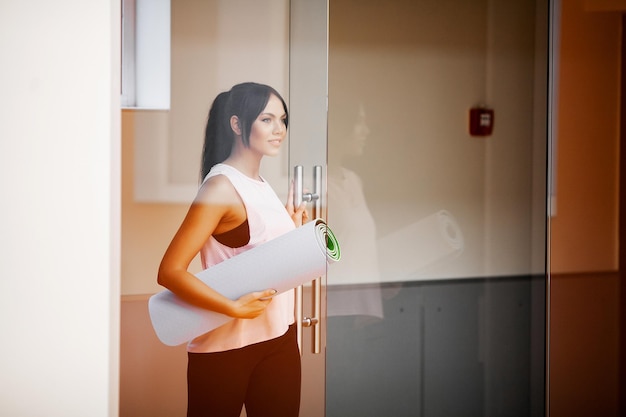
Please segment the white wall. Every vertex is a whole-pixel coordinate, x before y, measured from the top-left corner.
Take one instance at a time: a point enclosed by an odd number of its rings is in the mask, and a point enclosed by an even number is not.
[[[2,252],[0,266],[0,331],[3,340],[0,349],[0,415],[13,416],[82,417],[115,416],[118,407],[119,284],[119,143],[120,133],[119,90],[119,42],[120,2],[115,0],[37,0],[33,1],[5,0],[0,3],[0,54],[3,63],[0,84],[0,187],[2,194],[0,229]]]

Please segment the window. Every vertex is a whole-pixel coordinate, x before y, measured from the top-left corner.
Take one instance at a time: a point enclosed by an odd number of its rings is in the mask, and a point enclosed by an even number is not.
[[[170,0],[122,0],[122,55],[121,59],[122,63],[121,76],[122,82],[121,101],[124,108],[158,109],[170,109],[170,27]]]

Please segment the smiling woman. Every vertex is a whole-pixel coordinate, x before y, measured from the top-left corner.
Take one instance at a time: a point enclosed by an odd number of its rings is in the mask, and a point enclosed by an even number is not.
[[[165,253],[159,269],[158,282],[190,304],[232,317],[231,321],[190,341],[188,345],[188,417],[205,415],[238,416],[244,404],[248,416],[298,416],[300,400],[300,358],[294,323],[294,290],[278,294],[271,288],[244,295],[235,300],[227,298],[189,272],[189,266],[196,254],[200,253],[204,270],[286,233],[303,224],[307,217],[303,204],[294,209],[291,195],[285,208],[269,184],[259,173],[262,157],[275,155],[286,135],[288,115],[286,103],[276,90],[266,85],[254,83],[242,83],[217,96],[210,110],[205,133],[201,174],[203,181],[186,217]]]

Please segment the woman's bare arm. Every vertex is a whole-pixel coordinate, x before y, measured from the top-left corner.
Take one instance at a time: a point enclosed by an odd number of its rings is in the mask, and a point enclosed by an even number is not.
[[[232,229],[245,221],[246,213],[241,199],[228,179],[222,176],[217,176],[208,180],[203,186],[166,251],[161,262],[158,273],[158,283],[167,288],[188,303],[237,318],[254,318],[261,314],[270,302],[275,291],[270,289],[245,295],[237,300],[231,300],[214,290],[188,271],[191,262],[211,235],[225,232]]]

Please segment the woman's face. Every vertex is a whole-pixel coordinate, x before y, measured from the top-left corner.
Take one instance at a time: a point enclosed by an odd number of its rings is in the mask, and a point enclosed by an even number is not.
[[[262,156],[274,156],[278,154],[282,143],[286,136],[287,131],[286,124],[286,116],[282,102],[277,96],[271,95],[265,108],[257,117],[252,124],[249,139],[249,148]]]
[[[366,143],[366,139],[370,132],[368,125],[367,127],[365,109],[363,104],[359,104],[358,112],[356,121],[352,131],[351,142],[350,142],[352,151],[351,154],[358,156],[363,154]]]
[[[346,114],[334,114],[335,123],[330,122],[334,128],[330,133],[329,148],[331,153],[340,159],[344,157],[359,157],[363,154],[370,131],[366,121],[366,112],[363,104],[358,104],[355,113],[354,108],[342,109]]]

